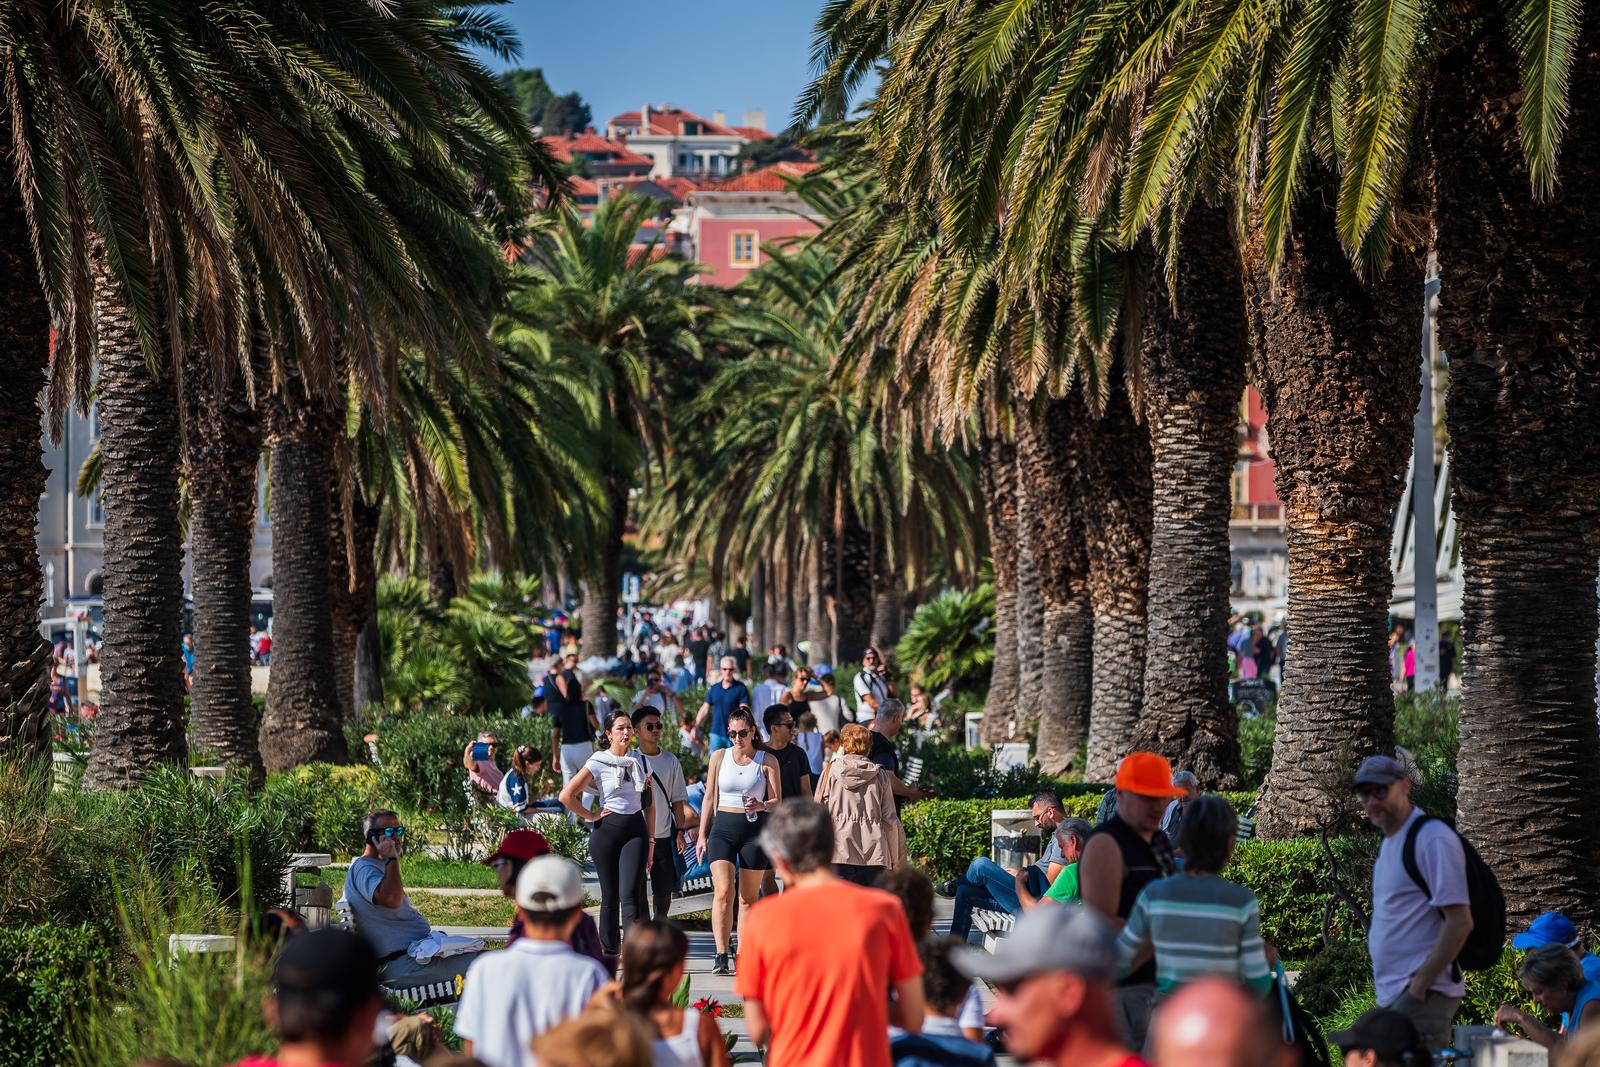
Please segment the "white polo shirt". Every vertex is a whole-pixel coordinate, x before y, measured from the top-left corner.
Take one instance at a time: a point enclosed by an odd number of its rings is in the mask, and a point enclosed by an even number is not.
[[[534,940],[524,937],[502,950],[483,953],[468,968],[455,1022],[456,1033],[473,1043],[472,1055],[490,1067],[537,1067],[530,1045],[534,1038],[561,1023],[580,1014],[594,993],[608,980],[605,970],[595,959],[575,953],[567,943]]]

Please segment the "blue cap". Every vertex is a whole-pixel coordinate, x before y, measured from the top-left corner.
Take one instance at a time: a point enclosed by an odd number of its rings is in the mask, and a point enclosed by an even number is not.
[[[1552,944],[1560,944],[1575,949],[1579,944],[1579,935],[1572,921],[1562,914],[1550,912],[1540,915],[1532,922],[1527,930],[1514,936],[1511,942],[1514,947],[1520,950],[1528,950]]]
[[[534,686],[532,694],[534,700],[544,699],[545,695],[544,686],[542,684]]]

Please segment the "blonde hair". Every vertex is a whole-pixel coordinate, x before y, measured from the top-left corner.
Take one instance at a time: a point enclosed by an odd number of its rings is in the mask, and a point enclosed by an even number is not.
[[[857,723],[852,723],[844,726],[840,732],[843,752],[847,754],[866,755],[871,751],[871,731]]]
[[[839,745],[843,742],[839,730],[829,730],[823,736],[823,742],[825,746]]]

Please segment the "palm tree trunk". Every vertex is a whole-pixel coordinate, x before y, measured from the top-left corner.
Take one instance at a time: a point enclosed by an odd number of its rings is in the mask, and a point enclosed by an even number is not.
[[[596,569],[585,583],[581,617],[582,622],[584,655],[609,657],[617,655],[617,615],[622,577],[621,568],[623,541],[627,523],[630,479],[625,472],[613,472],[608,475],[608,494],[609,524],[595,564]]]
[[[184,406],[183,467],[189,502],[189,552],[194,609],[192,629],[196,661],[191,690],[190,731],[195,750],[208,753],[225,765],[245,768],[253,779],[263,772],[251,694],[249,631],[252,594],[250,568],[257,507],[257,477],[264,433],[260,413],[250,400],[242,370],[219,368],[205,351],[192,348],[183,354],[182,390]]]
[[[835,628],[838,657],[844,660],[858,663],[870,639],[873,607],[872,596],[872,539],[870,530],[857,519],[853,509],[846,504],[846,515],[838,545],[834,586],[831,592],[836,607]]]
[[[1088,585],[1093,616],[1092,653],[1092,691],[1085,774],[1089,782],[1111,781],[1120,759],[1132,749],[1135,728],[1143,708],[1148,573],[1151,530],[1151,448],[1147,430],[1135,420],[1126,392],[1115,390],[1109,398],[1105,412],[1096,420],[1080,409],[1069,421],[1077,454],[1078,494],[1087,539]]]
[[[99,492],[106,515],[103,570],[105,617],[101,664],[102,691],[94,747],[84,777],[85,786],[98,789],[124,788],[137,783],[154,765],[183,762],[187,755],[182,698],[182,534],[178,518],[179,421],[171,355],[163,351],[160,365],[152,370],[117,283],[112,279],[101,252],[94,253],[97,364],[96,401],[101,427],[102,480]]]
[[[810,555],[811,564],[808,570],[811,587],[811,614],[809,622],[810,640],[815,651],[813,658],[832,665],[837,662],[831,618],[826,591],[827,586],[825,537],[819,536],[812,540]]]
[[[40,502],[47,474],[41,459],[42,396],[50,355],[50,317],[39,279],[24,211],[9,153],[0,152],[0,303],[7,309],[0,326],[0,405],[0,535],[10,547],[36,544]],[[14,550],[0,553],[0,754],[9,758],[45,754],[51,746],[48,679],[50,647],[39,635],[39,606],[43,598],[43,577],[36,550]]]
[[[764,648],[761,641],[768,628],[766,564],[766,560],[758,560],[752,568],[750,579],[751,628],[754,632],[748,638],[753,658],[757,651]]]
[[[430,596],[441,610],[447,609],[458,594],[458,580],[450,554],[439,531],[431,531],[424,536],[424,564],[427,574]]]
[[[365,617],[357,640],[354,692],[354,702],[359,714],[370,707],[383,705],[385,700],[383,684],[384,667],[381,637],[378,627],[376,581],[368,587]]]
[[[1018,693],[1016,720],[1019,726],[1037,719],[1040,713],[1041,692],[1044,674],[1046,638],[1043,601],[1036,552],[1028,536],[1030,524],[1028,494],[1020,485],[1017,492],[1018,532],[1017,592],[1014,613],[1017,653]]]
[[[981,442],[981,469],[987,524],[993,565],[996,602],[994,625],[995,650],[980,737],[985,744],[992,745],[1010,738],[1014,730],[1019,693],[1017,625],[1017,546],[1018,530],[1016,445],[998,434],[985,434]]]
[[[281,395],[274,398],[271,452],[271,516],[273,528],[274,642],[267,708],[261,727],[260,748],[265,767],[270,771],[321,761],[340,763],[348,760],[334,659],[332,618],[329,600],[330,516],[328,492],[335,425],[332,413],[302,399]]]
[[[902,594],[903,578],[888,541],[888,532],[880,520],[873,532],[873,562],[871,579],[873,607],[870,642],[884,657],[886,664],[893,664],[896,644],[901,633],[900,607]]]
[[[1522,94],[1516,63],[1497,31],[1456,51],[1441,65],[1436,106],[1454,109],[1432,132],[1439,196],[1437,243],[1445,273],[1439,322],[1451,361],[1448,412],[1454,496],[1464,570],[1463,630],[1466,646],[1460,725],[1459,821],[1500,878],[1513,922],[1553,909],[1586,923],[1600,919],[1592,859],[1600,849],[1600,804],[1593,789],[1600,767],[1595,715],[1596,577],[1595,544],[1600,496],[1600,326],[1591,291],[1593,225],[1600,202],[1600,98],[1600,34],[1587,19],[1575,51],[1569,120],[1560,159],[1564,183],[1548,201],[1534,201],[1516,120]]]
[[[1420,260],[1409,257],[1391,267],[1383,282],[1369,290],[1354,276],[1337,242],[1325,189],[1304,198],[1275,293],[1270,286],[1258,237],[1244,249],[1247,303],[1261,368],[1260,388],[1268,410],[1278,493],[1284,502],[1289,566],[1288,595],[1289,643],[1278,709],[1272,764],[1265,783],[1259,827],[1264,836],[1283,837],[1313,829],[1326,814],[1350,803],[1350,777],[1360,758],[1390,743],[1393,721],[1385,631],[1392,580],[1389,557],[1395,511],[1402,491],[1420,379],[1416,343]]]
[[[1093,614],[1089,602],[1083,524],[1076,510],[1073,486],[1075,457],[1071,449],[1071,402],[1051,401],[1038,418],[1021,426],[1018,436],[1018,473],[1029,544],[1051,547],[1035,556],[1042,604],[1042,666],[1036,700],[1039,721],[1036,754],[1042,770],[1060,775],[1081,764],[1080,751],[1086,739],[1090,712]]]
[[[330,581],[337,675],[341,706],[348,721],[360,717],[367,706],[358,692],[362,687],[358,677],[361,671],[361,637],[370,620],[375,618],[376,562],[375,556],[380,509],[362,499],[359,487],[354,487],[351,501],[340,509],[343,513],[334,524],[335,536],[330,543]],[[378,682],[381,703],[381,673]]]
[[[1145,419],[1150,431],[1154,468],[1144,714],[1135,733],[1135,746],[1167,756],[1175,766],[1192,770],[1207,789],[1237,789],[1242,781],[1237,715],[1227,696],[1226,636],[1230,607],[1230,479],[1238,448],[1238,413],[1249,341],[1238,258],[1225,211],[1201,203],[1187,213],[1174,293],[1158,278],[1147,303],[1149,333],[1142,346]]]
[[[777,625],[774,643],[782,645],[791,656],[795,649],[797,629],[796,624],[796,611],[794,562],[787,552],[774,562]]]

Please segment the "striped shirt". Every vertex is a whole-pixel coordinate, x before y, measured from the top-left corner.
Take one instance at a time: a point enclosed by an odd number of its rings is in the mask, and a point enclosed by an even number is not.
[[[1165,994],[1194,978],[1215,976],[1236,981],[1261,994],[1272,984],[1260,928],[1258,903],[1252,891],[1215,875],[1177,875],[1151,883],[1141,893],[1118,940],[1122,969],[1125,973],[1136,959],[1153,949],[1158,993]]]

